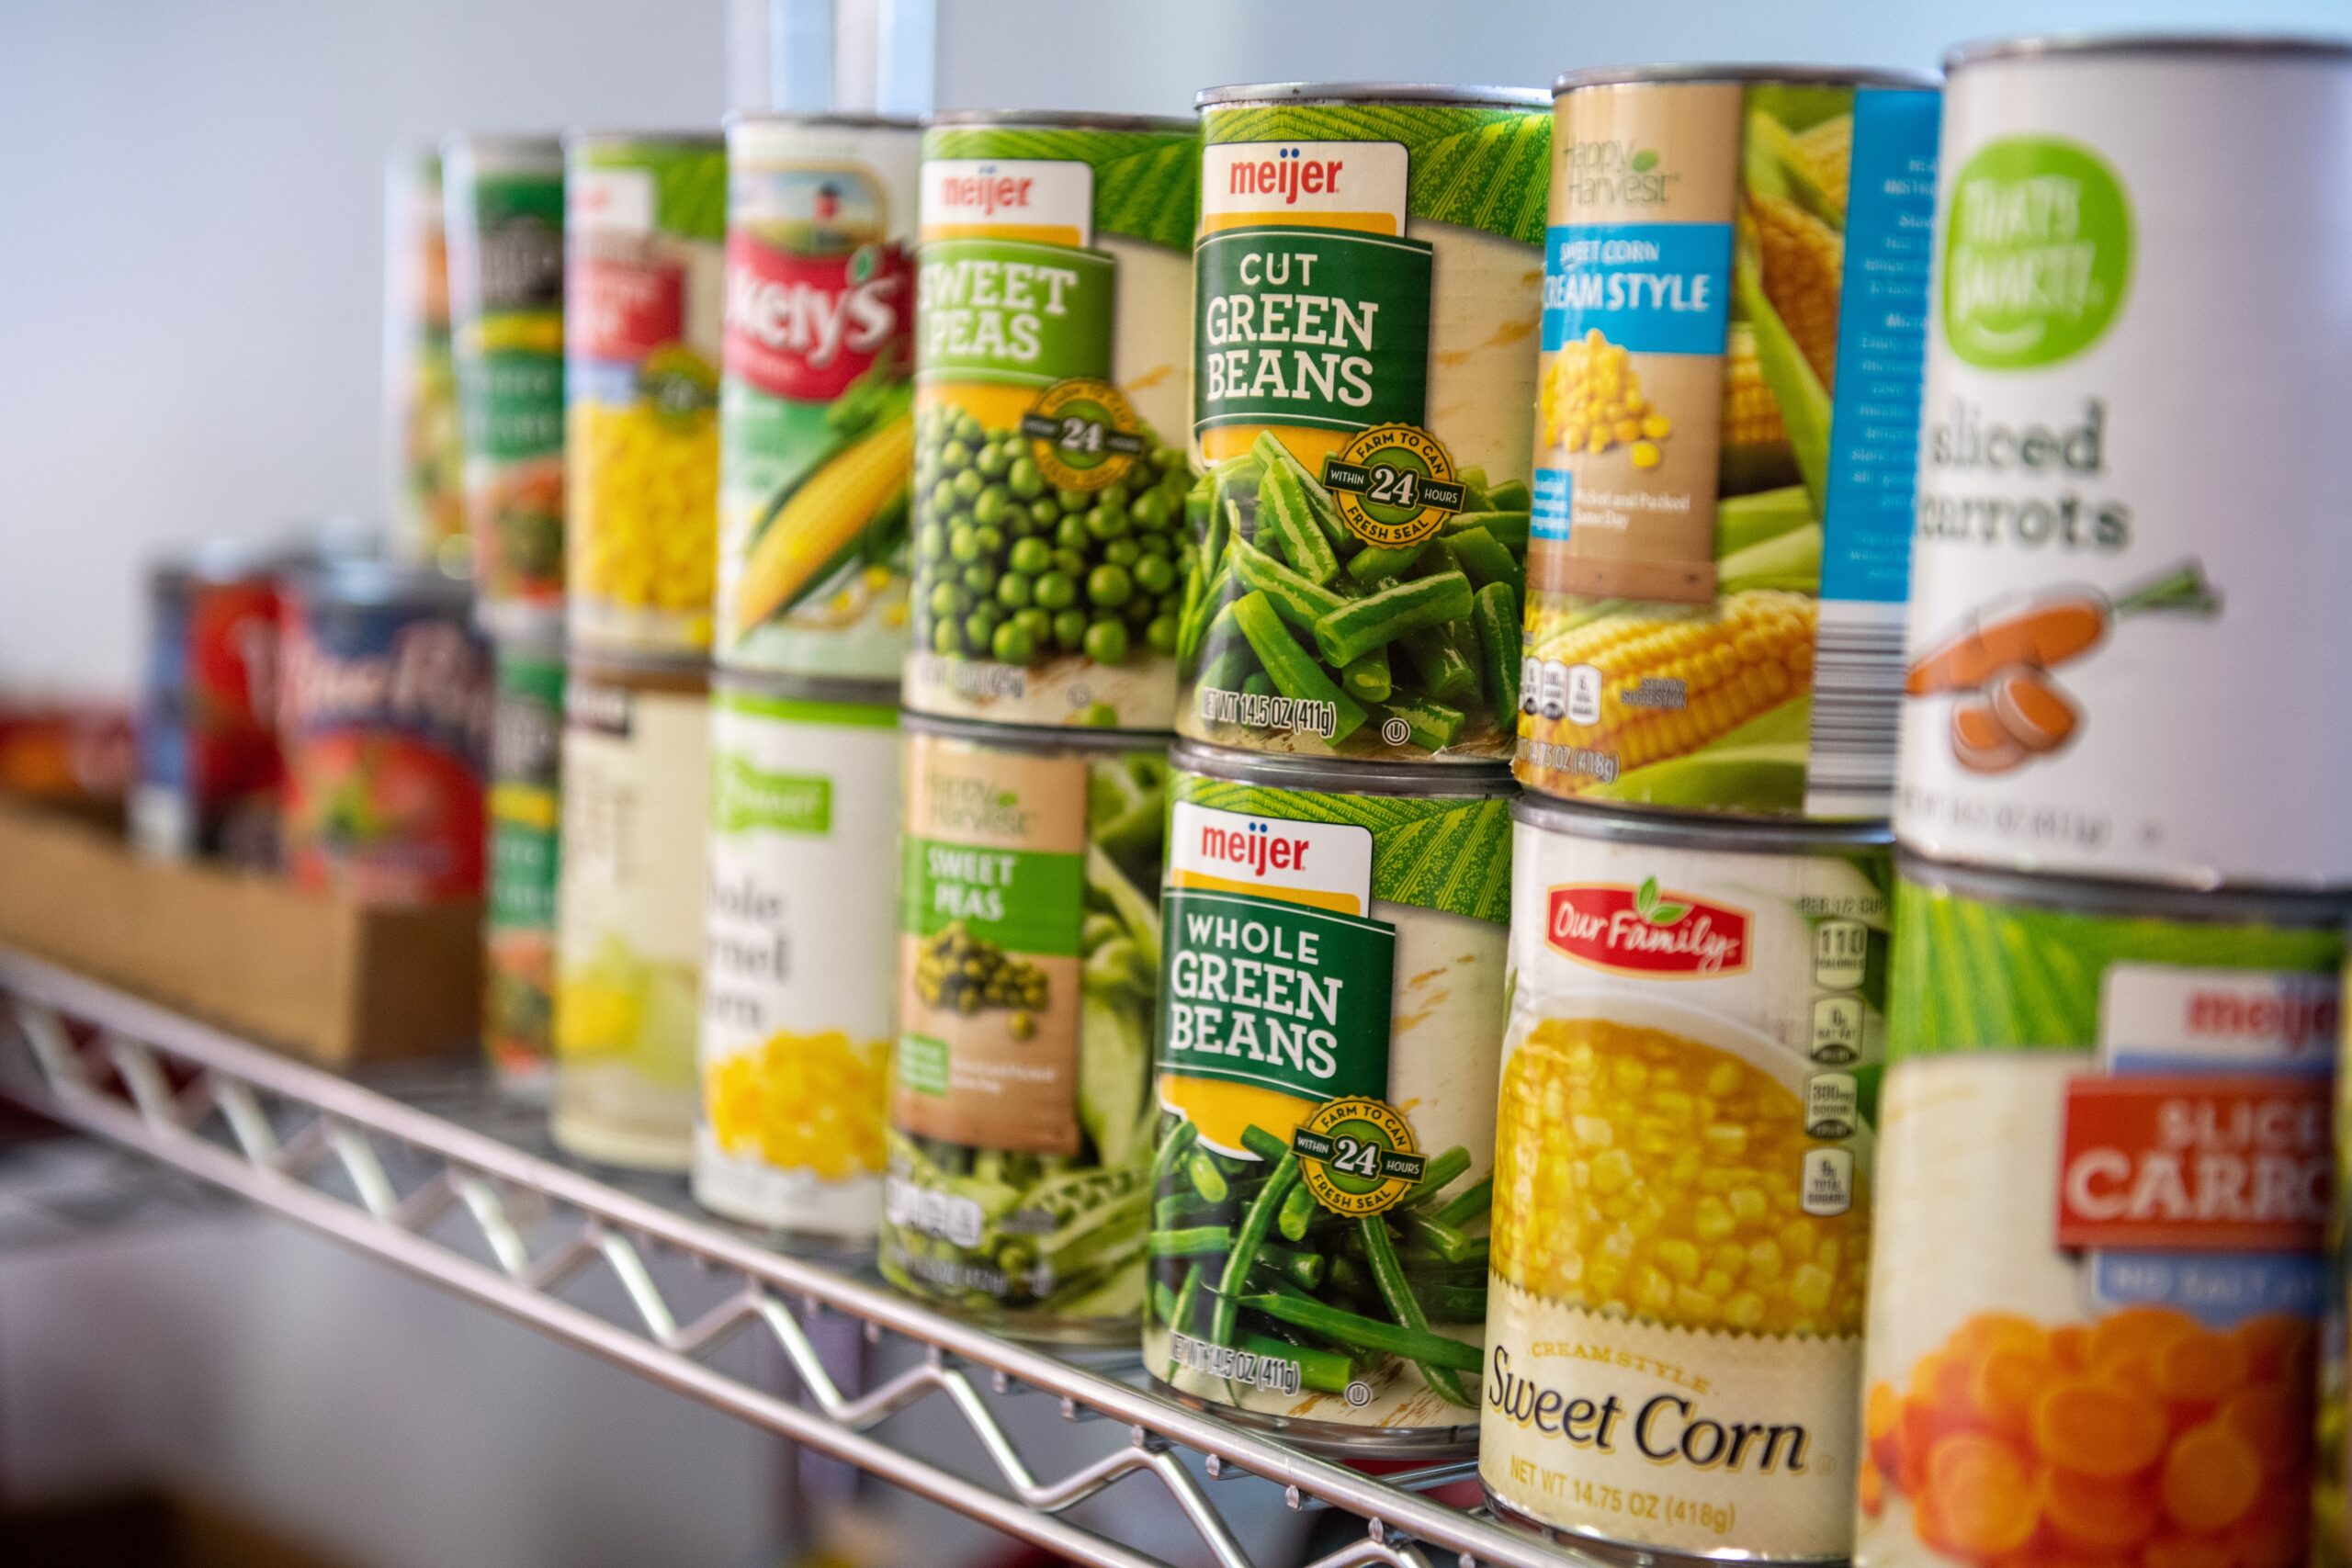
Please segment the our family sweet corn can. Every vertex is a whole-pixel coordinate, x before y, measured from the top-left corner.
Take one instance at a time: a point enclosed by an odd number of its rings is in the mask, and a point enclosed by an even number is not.
[[[2175,892],[1945,867],[1906,857],[1898,888],[1867,1348],[1855,1562],[1866,1568],[1974,1563],[2293,1566],[2304,1562],[2312,1510],[2314,1361],[2326,1280],[2322,1247],[2334,1166],[2330,1139],[2346,908],[2341,898]]]
[[[1466,1451],[1476,1440],[1498,1056],[1504,1021],[1511,782],[1507,770],[1269,757],[1182,742],[1173,754],[1162,926],[1162,1018],[1152,1086],[1158,1111],[1145,1358],[1152,1375],[1179,1396],[1311,1448],[1362,1456]]]
[[[706,957],[703,973],[700,1106],[695,1133],[694,1194],[706,1206],[737,1220],[820,1243],[871,1243],[881,1215],[899,940],[895,887],[900,767],[896,688],[720,673],[714,682],[710,713],[711,780]]]
[[[1178,607],[1179,731],[1188,737],[1248,750],[1405,761],[1506,761],[1514,744],[1530,514],[1530,439],[1551,124],[1540,92],[1369,84],[1218,87],[1202,95],[1201,226],[1195,248],[1192,434],[1202,475],[1185,504],[1195,567]]]
[[[567,633],[575,648],[660,657],[696,657],[709,649],[716,566],[720,434],[718,412],[728,169],[725,145],[718,137],[576,134],[566,142],[566,357]]]
[[[1500,1079],[1480,1467],[1487,1495],[1510,1515],[1566,1537],[1637,1551],[1646,1558],[1838,1562],[1850,1549],[1861,1358],[1894,873],[1883,829],[1696,825],[1527,795],[1517,807],[1510,1007]]]
[[[1166,731],[1174,715],[1176,628],[1190,550],[1182,519],[1191,474],[1183,451],[1192,242],[1198,179],[1196,130],[1190,121],[1080,115],[978,113],[934,117],[923,136],[917,268],[911,648],[904,673],[908,710],[1004,724]]]
[[[2352,274],[2340,262],[2352,215],[2352,44],[2212,38],[2030,40],[1962,50],[1951,58],[1919,469],[1896,830],[1905,846],[1944,861],[2193,886],[2236,885],[2324,890],[2352,885],[2352,834],[2335,783],[2352,764],[2344,682],[2297,678],[2328,663],[2352,562],[2335,459],[2352,423]],[[2213,461],[2231,452],[2294,454],[2288,461]]]
[[[1678,66],[1571,73],[1558,81],[1545,253],[1533,520],[1517,772],[1530,788],[1605,803],[1748,817],[1883,818],[1891,807],[1939,100],[1934,77],[1907,73],[1758,67]]]
[[[537,1095],[547,1089],[552,1059],[558,876],[560,844],[560,766],[565,720],[566,669],[562,647],[556,643],[509,642],[497,646],[493,655],[495,700],[489,752],[488,856],[484,946],[484,1045],[501,1087]]]
[[[880,1270],[908,1292],[1026,1337],[1132,1344],[1144,1293],[1153,1109],[1148,1088],[1160,976],[1161,930],[1159,903],[1169,772],[1163,746],[1132,738],[953,723],[906,716],[895,1050]]]
[[[564,167],[562,144],[555,138],[457,137],[446,141],[441,153],[452,349],[463,450],[463,487],[479,623],[494,637],[547,637],[561,625],[564,572]]]
[[[429,150],[396,157],[388,168],[386,193],[384,383],[387,448],[392,475],[393,532],[403,553],[460,577],[471,571],[462,489],[462,450],[452,355],[443,188],[439,155]]]
[[[907,650],[911,534],[913,254],[921,130],[913,121],[844,116],[742,116],[729,125],[729,198],[723,376],[720,555],[715,656],[723,667],[831,678],[898,681]]]

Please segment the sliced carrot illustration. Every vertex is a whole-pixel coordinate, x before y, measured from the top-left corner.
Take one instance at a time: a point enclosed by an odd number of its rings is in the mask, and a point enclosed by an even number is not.
[[[1857,1469],[1857,1506],[1865,1517],[1876,1518],[1883,1510],[1885,1499],[1885,1484],[1882,1472],[1874,1460],[1865,1456]]]
[[[2155,1401],[2131,1388],[2103,1382],[2073,1379],[2047,1389],[2037,1402],[2032,1417],[2033,1438],[2038,1450],[2053,1463],[2098,1477],[2121,1477],[2143,1469],[2161,1457],[2170,1432],[2165,1411]]]
[[[2160,1520],[2160,1510],[2151,1489],[2142,1482],[2088,1476],[2066,1468],[2050,1470],[2044,1481],[2043,1508],[2046,1524],[2071,1548],[2092,1552],[2120,1551],[2153,1535]]]
[[[2236,1523],[2253,1506],[2262,1485],[2262,1465],[2254,1448],[2224,1423],[2215,1421],[2187,1432],[2173,1444],[2163,1469],[2161,1491],[2165,1512],[2175,1523],[2190,1531],[2217,1531]]]
[[[1986,690],[1989,705],[2004,732],[2028,751],[2038,753],[2054,750],[2067,740],[2080,725],[2080,712],[2062,689],[2041,671],[2029,665],[2016,664],[2004,667],[1991,678]]]
[[[2247,1352],[2252,1378],[2285,1378],[2291,1385],[2306,1382],[2316,1338],[2309,1320],[2276,1313],[2251,1317],[2233,1329],[2232,1336]]]
[[[2156,1537],[2142,1549],[2142,1568],[2233,1568],[2231,1550],[2224,1542],[2214,1538],[2168,1534]]]
[[[2051,1382],[2054,1371],[2047,1356],[2039,1350],[2006,1346],[1988,1349],[1976,1365],[1971,1385],[1972,1404],[1988,1426],[2007,1435],[2022,1438],[2028,1434],[2035,1397]]]
[[[2312,1394],[2308,1383],[2290,1384],[2276,1380],[2254,1383],[2233,1395],[2222,1407],[2219,1418],[2248,1444],[2259,1458],[2266,1471],[2273,1473],[2301,1466],[2311,1450],[2313,1429]]]
[[[2028,750],[2010,732],[1988,699],[1972,697],[1954,704],[1951,718],[1951,737],[1954,758],[1965,768],[1974,773],[1990,773],[2005,772],[2023,762]]]
[[[1928,1461],[1929,1487],[1939,1504],[1943,1529],[1952,1547],[1971,1556],[1994,1556],[2018,1549],[2031,1538],[2039,1524],[2041,1508],[2038,1493],[2024,1459],[2012,1445],[1987,1433],[1959,1433],[1939,1441]]]
[[[2250,1359],[2245,1347],[2231,1337],[2201,1329],[2175,1338],[2155,1353],[2153,1363],[2154,1389],[2169,1400],[2211,1404],[2221,1401],[2245,1384]]]

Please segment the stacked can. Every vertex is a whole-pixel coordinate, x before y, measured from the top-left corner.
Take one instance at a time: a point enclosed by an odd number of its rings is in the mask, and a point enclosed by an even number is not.
[[[1175,614],[1178,697],[1163,901],[1161,1027],[1152,1067],[1146,1366],[1176,1396],[1320,1450],[1379,1460],[1465,1450],[1475,1439],[1486,1303],[1497,1054],[1506,1014],[1512,733],[1531,499],[1529,439],[1550,128],[1540,93],[1375,85],[1217,88],[1202,96],[1201,216],[1195,248],[1192,437],[1200,476],[1185,502],[1193,566]]]
[[[2344,922],[2352,862],[2335,781],[2352,761],[2352,716],[2324,681],[2287,725],[2255,698],[2280,671],[2330,658],[2335,592],[2352,566],[2329,465],[2220,466],[2199,456],[2259,440],[2279,451],[2331,451],[2352,415],[2352,285],[2339,261],[2352,210],[2352,50],[2340,43],[2174,39],[2004,41],[1951,55],[1918,486],[1895,833],[1901,844],[1855,1554],[1865,1564],[2222,1562],[2264,1568],[2344,1559],[2342,1450],[2315,1463],[2312,1400],[2321,1340],[2340,1361],[2345,1300],[2324,1256]],[[2321,1443],[2341,1442],[2341,1406],[2320,1420]],[[2234,391],[2220,405],[2198,396],[2217,376]]]
[[[1189,464],[1180,446],[1198,145],[1191,123],[1111,117],[986,113],[939,118],[921,138],[911,418],[897,460],[911,463],[901,843],[881,1270],[908,1292],[1021,1335],[1077,1342],[1132,1341],[1145,1281],[1149,1136],[1146,1093],[1160,974],[1159,878]]]
[[[1508,1517],[1636,1560],[1839,1561],[1850,1552],[1894,876],[1888,830],[1939,112],[1934,80],[1881,72],[1702,66],[1577,72],[1555,83],[1519,725],[1510,1007],[1500,1061],[1479,1462],[1487,1495]]]
[[[470,572],[462,487],[462,457],[452,350],[441,164],[437,153],[427,150],[396,158],[388,170],[386,197],[386,280],[384,355],[386,446],[392,483],[394,535],[402,554],[462,578]]]

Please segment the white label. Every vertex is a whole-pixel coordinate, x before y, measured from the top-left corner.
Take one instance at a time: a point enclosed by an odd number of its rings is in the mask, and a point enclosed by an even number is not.
[[[956,233],[1006,233],[1081,247],[1092,243],[1093,170],[1088,164],[1059,160],[940,160],[927,161],[922,167],[921,234],[925,241]]]
[[[2333,1062],[2339,1032],[2340,988],[2336,976],[2121,963],[2109,966],[2102,977],[2098,1043],[2109,1060],[2134,1058],[2157,1065],[2168,1060],[2264,1068],[2326,1067]]]
[[[1320,896],[1298,900],[1352,915],[1364,916],[1370,905],[1374,845],[1371,830],[1358,825],[1321,823],[1259,817],[1178,802],[1171,809],[1168,851],[1169,886],[1182,887],[1246,886],[1254,890],[1278,890]]]
[[[1401,143],[1376,141],[1271,141],[1214,144],[1204,149],[1201,191],[1203,218],[1225,220],[1225,226],[1244,222],[1276,223],[1302,214],[1375,215],[1387,220],[1386,233],[1403,232],[1410,156]]]
[[[1804,1169],[1803,1206],[1806,1213],[1818,1217],[1842,1215],[1852,1207],[1854,1192],[1854,1156],[1851,1150],[1843,1148],[1815,1148],[1806,1152]]]
[[[656,212],[656,186],[650,170],[616,169],[576,169],[569,175],[566,186],[566,225],[571,231],[623,235],[642,235],[652,231]]]

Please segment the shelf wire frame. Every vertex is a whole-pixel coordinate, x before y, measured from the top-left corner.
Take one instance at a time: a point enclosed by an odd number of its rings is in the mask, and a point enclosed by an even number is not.
[[[1164,1562],[1063,1516],[1132,1474],[1148,1473],[1176,1506],[1217,1568],[1258,1568],[1179,1450],[1199,1453],[1210,1482],[1253,1475],[1283,1488],[1289,1506],[1328,1506],[1362,1517],[1365,1534],[1303,1568],[1605,1568],[1597,1559],[1419,1495],[1476,1473],[1470,1462],[1435,1463],[1376,1480],[822,1267],[769,1250],[330,1072],[286,1058],[75,974],[0,946],[0,980],[25,1051],[0,1076],[0,1089],[60,1121],[161,1160],[727,1413],[1091,1568],[1149,1568]],[[1035,1389],[1057,1399],[1065,1419],[1105,1416],[1125,1425],[1127,1441],[1052,1480],[1036,1476],[982,1394],[982,1382],[996,1394]],[[920,1360],[862,1394],[842,1389],[801,1323],[831,1311],[859,1319],[870,1344],[892,1334],[924,1348]],[[996,1473],[993,1487],[891,1446],[873,1431],[888,1418],[929,1401],[944,1401],[969,1429]],[[767,1333],[797,1380],[806,1403],[786,1400],[705,1364],[721,1343],[752,1329]],[[721,1300],[682,1320],[646,1260],[654,1252],[679,1254],[734,1285]],[[635,1322],[616,1324],[563,1297],[600,1269],[622,1292]],[[438,1237],[436,1227],[462,1213],[491,1264]],[[392,1167],[431,1171],[403,1187]]]

